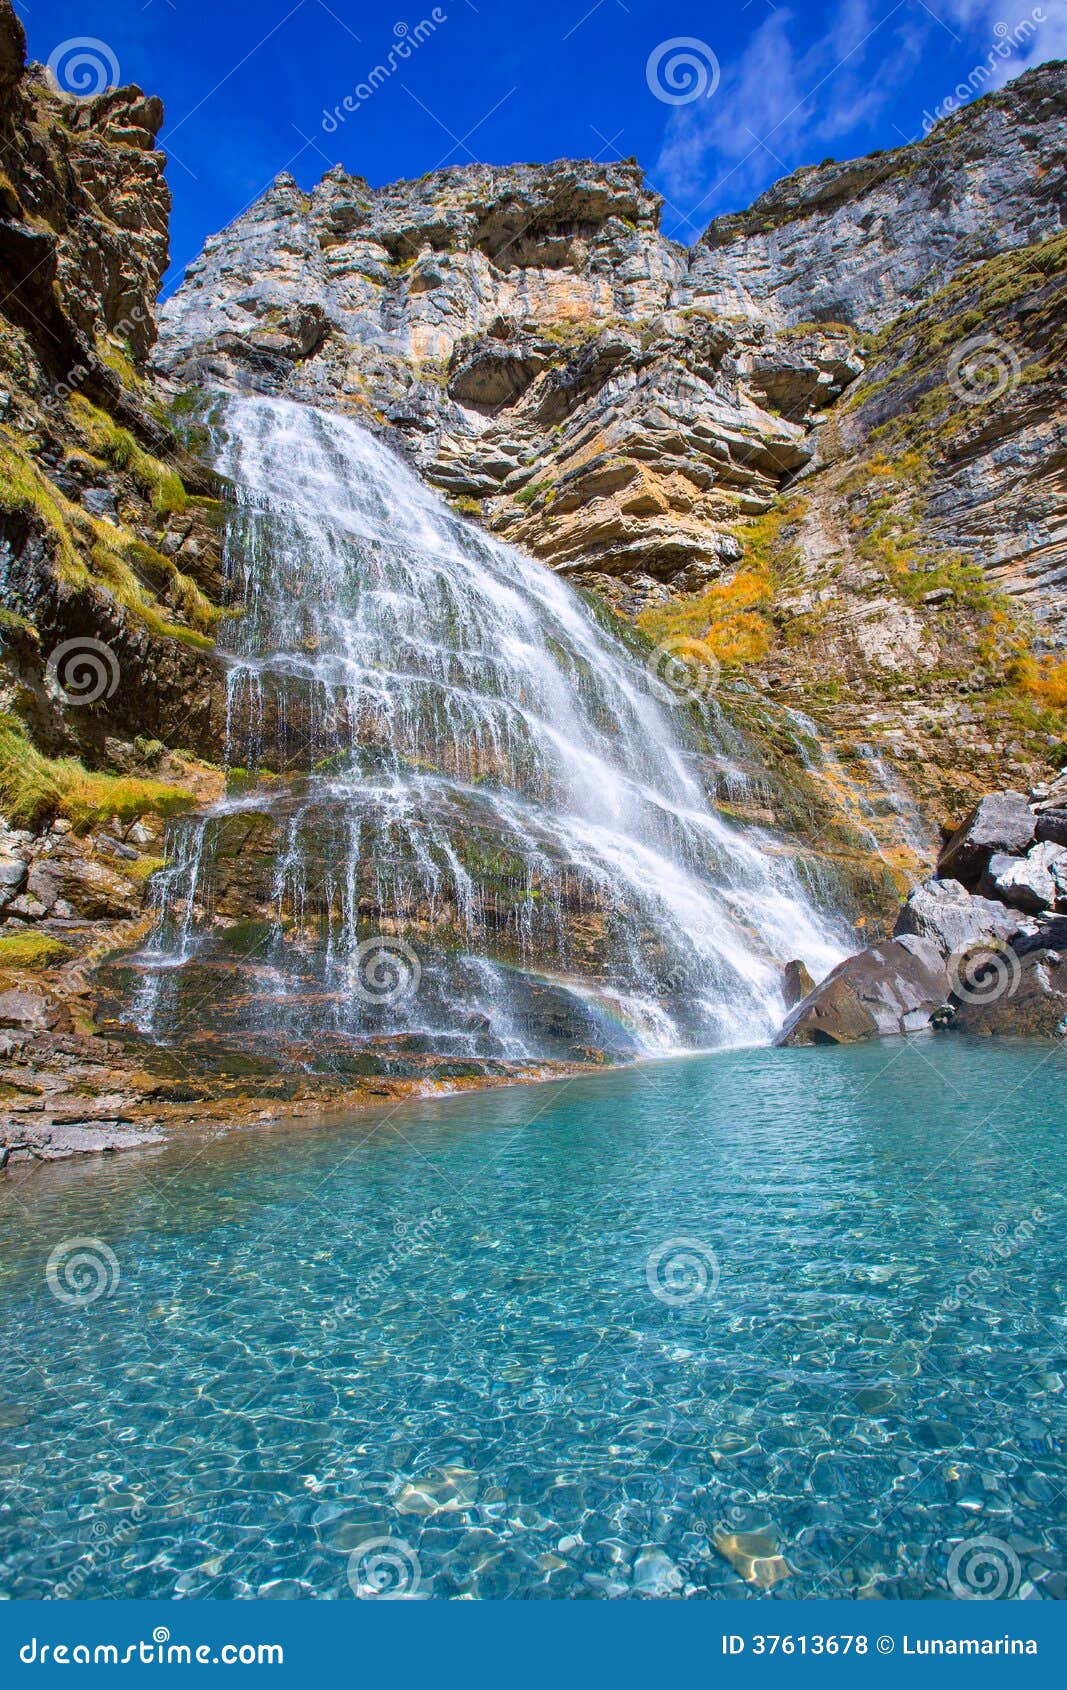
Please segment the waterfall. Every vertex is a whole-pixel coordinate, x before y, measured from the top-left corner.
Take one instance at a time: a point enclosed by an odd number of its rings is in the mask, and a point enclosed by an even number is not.
[[[798,955],[818,977],[845,954],[846,936],[809,902],[783,842],[731,824],[707,799],[689,717],[599,610],[546,567],[462,520],[386,447],[350,419],[273,398],[226,396],[216,430],[219,468],[236,488],[226,543],[229,589],[237,610],[228,635],[227,798],[174,830],[168,867],[159,877],[156,930],[137,961],[141,1020],[159,1038],[206,1015],[223,1037],[275,1049],[310,1045],[316,1060],[370,1049],[380,1061],[425,1052],[492,1059],[656,1052],[767,1040],[781,1023],[780,963]]]

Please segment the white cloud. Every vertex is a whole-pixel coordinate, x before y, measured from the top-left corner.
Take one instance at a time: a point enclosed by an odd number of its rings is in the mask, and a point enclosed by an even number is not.
[[[946,78],[961,73],[965,83],[972,63],[987,66],[976,92],[998,87],[1030,65],[1067,54],[1067,0],[912,0],[898,7],[865,0],[839,0],[828,27],[814,38],[806,35],[802,18],[782,7],[758,25],[739,59],[723,66],[715,95],[671,110],[653,178],[674,206],[692,214],[698,225],[726,206],[745,203],[776,178],[842,144],[844,153],[866,150],[875,121],[906,92],[918,63],[934,51],[946,62]],[[920,132],[922,113],[915,111],[909,132],[897,131],[889,145]],[[953,45],[945,24],[961,39]]]

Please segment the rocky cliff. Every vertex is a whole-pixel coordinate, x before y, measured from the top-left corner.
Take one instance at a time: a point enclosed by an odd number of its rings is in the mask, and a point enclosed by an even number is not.
[[[383,430],[463,509],[637,619],[652,639],[703,643],[727,672],[720,696],[787,759],[823,834],[850,820],[891,855],[901,847],[899,786],[909,789],[932,825],[1004,777],[1029,782],[1058,742],[1062,679],[1064,222],[1067,70],[1047,64],[976,104],[917,145],[845,165],[828,163],[787,178],[741,216],[719,219],[692,250],[667,240],[636,163],[462,168],[375,191],[337,166],[306,196],[286,177],[211,242],[162,313],[157,365],[176,383],[229,381],[342,407]],[[735,684],[753,687],[775,707],[754,712]],[[890,780],[872,777],[871,745]]]

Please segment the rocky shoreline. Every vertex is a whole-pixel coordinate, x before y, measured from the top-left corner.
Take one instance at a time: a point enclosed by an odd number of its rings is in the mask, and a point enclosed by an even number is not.
[[[946,841],[933,877],[914,889],[896,919],[893,936],[850,957],[793,1005],[776,1042],[782,1045],[856,1042],[870,1038],[950,1029],[968,1034],[1061,1038],[1067,1033],[1067,775],[1067,770],[1028,796],[1008,790],[987,795]]]

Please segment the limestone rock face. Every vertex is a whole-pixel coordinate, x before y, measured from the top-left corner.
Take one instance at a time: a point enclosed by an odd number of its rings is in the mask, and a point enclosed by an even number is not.
[[[940,122],[922,142],[847,163],[831,162],[797,171],[768,190],[745,212],[716,219],[703,237],[707,257],[693,275],[718,297],[723,310],[746,311],[784,325],[815,321],[879,327],[945,284],[961,266],[1046,237],[1061,230],[1067,174],[1067,113],[1059,67],[1042,66],[952,120]]]
[[[1014,631],[1005,620],[1002,653],[968,571],[979,570],[1039,625],[1041,657],[1067,644],[1061,354],[1067,311],[1067,242],[1062,227],[1067,71],[1045,64],[968,108],[916,147],[799,172],[687,250],[662,235],[658,202],[632,161],[448,169],[376,190],[336,166],[307,194],[287,175],[207,246],[163,311],[157,365],[174,384],[229,382],[347,409],[401,449],[461,510],[569,575],[662,641],[677,606],[683,633],[705,638],[759,690],[821,719],[827,679],[843,683],[832,712],[831,753],[876,742],[932,823],[997,785],[1031,785],[1045,746],[1021,738],[1000,686]],[[982,332],[1005,344],[1009,381],[971,407],[950,386],[954,357]]]
[[[660,199],[646,189],[636,163],[456,168],[375,191],[337,166],[307,196],[285,175],[244,216],[211,240],[162,314],[158,366],[181,382],[223,380],[344,408],[394,434],[429,479],[454,498],[478,503],[491,526],[564,570],[629,579],[636,605],[655,597],[657,581],[690,591],[717,577],[740,550],[727,528],[740,514],[764,511],[784,480],[811,462],[810,419],[860,373],[862,363],[846,336],[823,330],[783,343],[761,323],[734,326],[696,300],[688,280],[691,255],[659,232]]]
[[[857,1042],[876,1037],[921,1031],[929,1026],[932,1016],[949,1002],[951,984],[939,946],[929,939],[908,935],[879,943],[844,961],[790,1013],[776,1042],[781,1045]]]
[[[980,884],[990,895],[1022,910],[1034,912],[1051,908],[1057,902],[1057,889],[1067,869],[1067,849],[1050,842],[1035,844],[1022,858],[998,852],[991,857]]]

